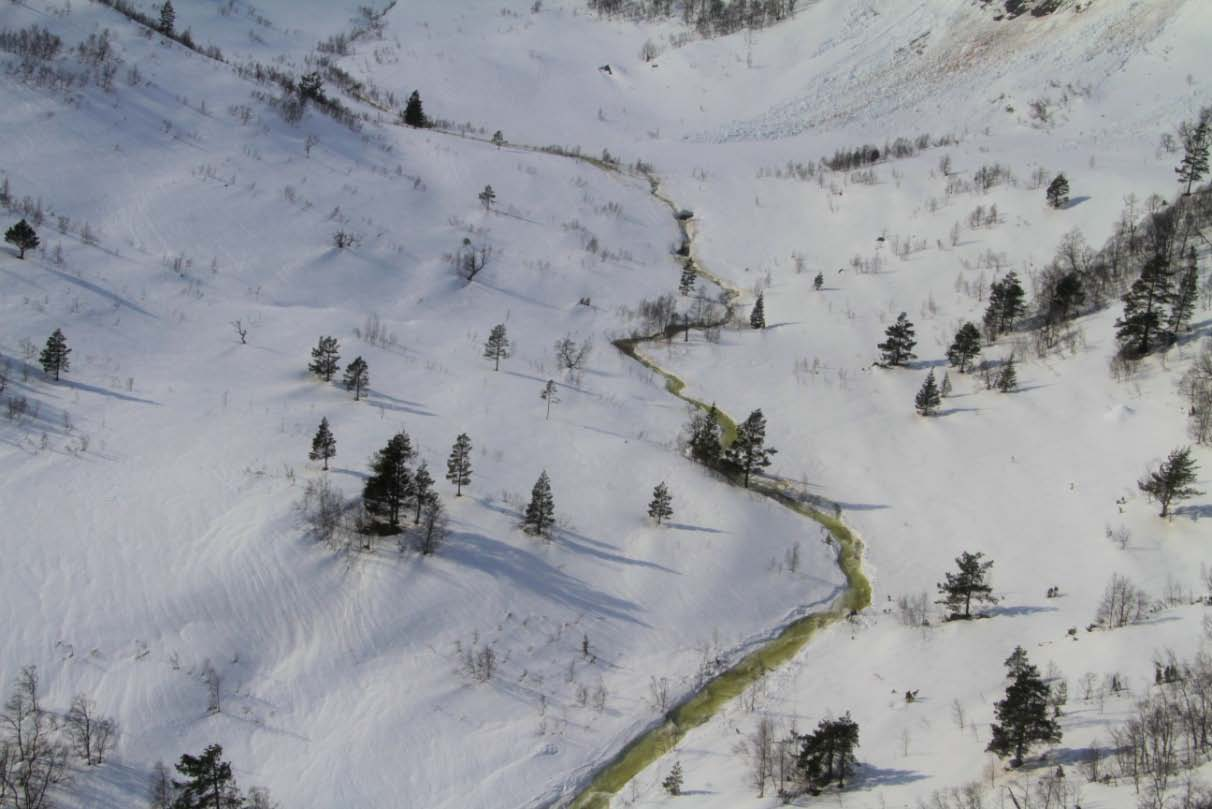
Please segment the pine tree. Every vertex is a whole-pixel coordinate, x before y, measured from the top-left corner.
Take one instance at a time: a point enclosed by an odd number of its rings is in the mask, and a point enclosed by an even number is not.
[[[343,382],[345,389],[355,391],[355,401],[360,400],[362,394],[367,388],[369,384],[368,364],[358,355],[346,368]]]
[[[884,364],[894,367],[904,365],[907,361],[917,358],[912,351],[916,344],[913,325],[907,318],[906,312],[902,312],[898,316],[897,321],[886,329],[886,341],[876,346],[882,352]]]
[[[5,241],[16,246],[19,250],[18,259],[24,259],[26,251],[38,247],[40,241],[33,227],[28,224],[25,219],[21,219],[18,223],[8,228],[5,234]]]
[[[424,113],[421,99],[418,91],[414,90],[408,98],[403,115],[403,120],[405,124],[412,127],[421,128],[429,126],[429,122]]]
[[[940,388],[940,395],[945,398],[950,395],[952,391],[952,384],[949,377],[949,373],[945,371],[943,379]]]
[[[682,296],[688,296],[695,286],[697,274],[692,263],[688,261],[685,263],[679,283],[679,291]]]
[[[523,527],[532,534],[550,536],[550,531],[554,522],[555,510],[554,501],[548,476],[545,469],[536,482],[532,490],[532,497],[526,509],[523,523]]]
[[[1014,322],[1023,315],[1026,309],[1025,300],[1025,292],[1015,272],[1011,271],[1002,280],[991,283],[989,301],[984,318],[985,325],[993,338],[1013,327]]]
[[[495,361],[494,370],[499,371],[500,361],[511,356],[511,343],[507,337],[505,324],[500,324],[493,326],[483,351],[484,358]]]
[[[678,760],[662,782],[662,786],[670,796],[680,796],[683,784],[683,768]]]
[[[814,290],[819,291],[823,288],[824,277],[822,272],[818,272],[814,278],[813,283]]]
[[[750,324],[753,329],[760,330],[766,328],[766,323],[764,313],[764,294],[759,294],[751,312],[750,319]]]
[[[1145,264],[1139,277],[1123,297],[1124,313],[1115,323],[1117,329],[1116,336],[1122,347],[1141,355],[1148,353],[1155,339],[1162,330],[1162,308],[1172,301],[1172,278],[1168,261],[1162,255],[1154,255]]]
[[[688,443],[692,459],[709,467],[714,467],[718,465],[722,455],[721,434],[718,411],[714,402],[706,413],[696,413],[690,422],[690,435]]]
[[[415,509],[414,524],[420,524],[423,508],[428,500],[437,496],[432,489],[434,481],[428,470],[427,463],[422,461],[416,470],[413,478],[411,496],[415,503]]]
[[[499,149],[507,142],[501,130],[496,130],[492,136],[491,143]]]
[[[491,185],[486,185],[482,192],[478,196],[478,198],[486,210],[490,210],[496,198],[496,194]]]
[[[321,336],[318,345],[312,349],[311,355],[312,359],[307,370],[326,381],[330,381],[339,367],[339,346],[337,338],[329,336]]]
[[[1017,380],[1016,363],[1013,355],[1011,355],[1000,369],[996,382],[997,391],[1004,393],[1012,392],[1017,389]]]
[[[998,599],[992,595],[992,588],[987,582],[986,577],[993,561],[983,562],[983,553],[972,554],[964,552],[956,560],[958,573],[945,573],[945,582],[936,585],[939,594],[943,596],[937,603],[945,605],[951,612],[950,619],[971,618],[971,606],[973,602],[996,604]],[[963,612],[958,612],[962,606]]]
[[[1069,184],[1064,174],[1060,172],[1052,181],[1049,185],[1046,191],[1046,196],[1048,204],[1055,209],[1059,209],[1068,202]]]
[[[947,358],[950,364],[957,367],[961,373],[965,373],[971,363],[979,354],[981,350],[981,337],[979,329],[974,323],[966,322],[957,332],[952,344],[947,353]]]
[[[456,497],[460,497],[462,486],[470,484],[472,468],[470,459],[472,446],[469,437],[466,433],[460,433],[456,440],[449,455],[446,479],[456,485]]]
[[[662,522],[662,520],[673,516],[672,503],[672,498],[667,486],[663,481],[654,488],[653,494],[653,498],[648,507],[648,515],[656,520],[658,527]]]
[[[1179,166],[1175,169],[1180,182],[1186,183],[1185,195],[1190,195],[1193,185],[1204,177],[1208,173],[1209,163],[1209,124],[1207,120],[1202,119],[1184,134],[1184,157]]]
[[[173,809],[239,809],[244,803],[233,776],[230,763],[222,760],[222,747],[216,744],[207,747],[201,756],[182,755],[175,769],[185,780],[172,782],[180,792],[173,804]]]
[[[995,704],[995,722],[992,726],[992,737],[986,749],[1000,756],[1012,755],[1012,766],[1021,765],[1025,753],[1034,742],[1059,742],[1062,737],[1058,722],[1050,716],[1050,689],[1039,676],[1038,669],[1027,661],[1025,655],[1020,658],[1012,655],[1007,664],[1013,679],[1002,700]]]
[[[60,373],[68,371],[70,367],[69,357],[71,350],[67,345],[67,341],[60,329],[56,329],[48,339],[44,348],[40,355],[40,363],[45,373],[54,375],[54,381],[60,380]]]
[[[323,463],[323,470],[328,471],[328,460],[336,455],[336,442],[326,417],[323,417],[312,443],[312,448],[308,458],[313,461],[320,459]]]
[[[314,71],[303,75],[300,80],[298,88],[299,93],[299,97],[302,102],[309,100],[319,101],[323,100],[322,78],[319,73]]]
[[[165,0],[160,10],[159,31],[163,34],[170,37],[174,35],[175,19],[175,11],[170,0]]]
[[[1195,248],[1190,247],[1187,254],[1187,264],[1180,277],[1173,295],[1172,300],[1168,327],[1170,333],[1176,337],[1186,330],[1187,325],[1194,313],[1195,305],[1198,294],[1198,266]]]
[[[752,412],[742,424],[738,425],[736,437],[725,453],[724,458],[728,464],[743,475],[744,485],[748,489],[752,473],[769,466],[772,462],[770,456],[776,454],[777,450],[765,446],[766,421],[760,409]]]
[[[1060,321],[1067,320],[1071,312],[1085,303],[1086,299],[1084,284],[1078,272],[1070,272],[1058,279],[1053,290],[1049,306],[1050,312],[1056,315]]]
[[[928,374],[915,398],[915,407],[918,413],[923,416],[932,416],[941,404],[941,397],[932,369]]]
[[[853,770],[855,763],[854,751],[859,745],[859,729],[848,713],[836,720],[825,719],[820,721],[815,731],[799,737],[801,748],[796,765],[804,774],[811,788],[818,789],[836,780],[839,786],[844,788],[846,778]]]
[[[1009,657],[1004,662],[1010,679],[1015,679],[1031,665],[1026,650],[1021,646],[1016,646]]]
[[[376,452],[370,463],[371,473],[364,485],[363,498],[365,509],[375,528],[385,533],[398,533],[400,526],[400,515],[403,507],[413,493],[413,476],[408,464],[415,455],[409,436],[402,431],[392,437],[383,449]]]
[[[558,403],[561,401],[558,396],[557,392],[556,383],[552,380],[548,380],[545,384],[543,389],[539,397],[546,402],[546,413],[545,420],[549,420],[551,407],[552,403]]]
[[[1164,518],[1168,516],[1171,503],[1176,500],[1181,500],[1205,493],[1193,487],[1198,467],[1191,455],[1191,447],[1174,449],[1156,471],[1151,472],[1138,482],[1139,489],[1162,504],[1160,516]]]

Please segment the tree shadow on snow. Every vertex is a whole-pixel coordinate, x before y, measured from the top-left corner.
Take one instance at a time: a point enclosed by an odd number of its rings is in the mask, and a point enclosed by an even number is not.
[[[1200,505],[1193,505],[1181,506],[1174,509],[1173,514],[1179,517],[1190,517],[1194,522],[1201,518],[1212,518],[1212,504],[1202,504]]]
[[[124,306],[140,314],[153,319],[159,319],[157,315],[151,313],[130,301],[96,284],[59,271],[48,267],[42,267],[45,271],[54,275],[60,279],[85,289],[109,301],[117,306]]]
[[[993,607],[983,610],[982,613],[990,617],[1007,616],[1017,616],[1053,612],[1057,611],[1057,607],[1045,606],[1007,606],[1005,607]]]
[[[1069,210],[1091,199],[1091,196],[1077,196],[1069,199],[1061,208],[1063,210]]]
[[[682,523],[666,522],[665,526],[672,529],[685,531],[718,534],[728,533],[718,529],[709,528],[704,526],[698,526]]]
[[[593,588],[549,563],[538,554],[477,533],[453,530],[442,552],[450,561],[481,571],[494,578],[504,578],[513,586],[523,588],[537,595],[578,611],[602,614],[615,619],[649,628],[648,624],[637,617],[640,607],[633,602]]]
[[[144,800],[150,775],[150,771],[111,761],[107,761],[100,766],[87,768],[88,777],[73,779],[72,790],[80,805],[100,809],[125,809]]]
[[[396,412],[401,412],[419,416],[434,417],[435,414],[427,410],[405,404],[376,392],[372,391],[365,396],[366,404],[386,410]]]
[[[937,415],[940,417],[946,416],[958,413],[969,412],[979,413],[982,409],[973,407],[954,407],[938,411]]]
[[[883,768],[868,766],[863,766],[851,777],[850,786],[856,789],[874,789],[911,783],[928,778],[925,774],[916,771],[891,768]]]
[[[940,367],[947,365],[947,360],[943,359],[934,359],[932,360],[923,360],[910,362],[906,364],[906,368],[913,370],[927,370]]]

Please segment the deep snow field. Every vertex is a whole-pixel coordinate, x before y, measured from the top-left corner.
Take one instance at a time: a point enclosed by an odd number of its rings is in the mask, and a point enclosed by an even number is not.
[[[819,0],[765,31],[683,43],[684,25],[599,19],[579,0],[415,0],[394,5],[335,62],[351,76],[401,100],[418,88],[430,116],[473,125],[472,137],[398,126],[395,114],[325,88],[366,118],[356,132],[310,108],[292,125],[264,100],[280,91],[232,69],[256,61],[300,76],[319,43],[358,25],[358,2],[177,2],[177,26],[223,51],[225,64],[166,41],[97,2],[24,0],[0,7],[0,30],[44,26],[64,40],[62,63],[83,72],[72,48],[108,30],[113,80],[53,89],[8,71],[0,81],[0,181],[46,210],[37,252],[0,251],[0,353],[8,363],[6,397],[27,397],[30,413],[0,420],[0,682],[33,663],[55,711],[83,691],[123,728],[111,761],[77,771],[62,806],[141,807],[150,766],[220,742],[242,786],[265,785],[283,807],[537,808],[566,800],[628,740],[660,719],[652,691],[664,679],[672,700],[688,695],[704,660],[732,661],[795,617],[832,604],[845,583],[820,527],[681,458],[676,439],[690,412],[656,376],[609,344],[639,327],[638,303],[677,290],[679,228],[644,176],[523,147],[555,145],[652,164],[664,195],[695,214],[695,258],[741,294],[741,315],[764,289],[768,327],[645,347],[643,352],[738,420],[761,407],[778,454],[768,472],[833,503],[864,542],[874,606],[823,634],[636,779],[613,805],[764,808],[734,747],[764,714],[789,731],[850,710],[862,730],[856,785],[824,800],[867,807],[905,806],[987,774],[989,725],[1004,685],[1002,661],[1020,643],[1040,668],[1070,683],[1055,761],[1072,764],[1147,692],[1156,658],[1192,656],[1204,646],[1201,563],[1212,559],[1209,496],[1190,499],[1166,522],[1135,486],[1148,467],[1189,441],[1178,379],[1209,336],[1209,308],[1196,310],[1193,335],[1121,382],[1109,374],[1119,302],[1076,321],[1072,349],[1037,357],[1026,334],[1008,334],[983,355],[1019,360],[1019,391],[1002,395],[957,372],[939,418],[921,419],[911,404],[928,366],[941,373],[954,329],[985,309],[970,291],[1012,268],[1027,282],[1074,228],[1096,249],[1109,237],[1126,201],[1181,191],[1160,138],[1209,103],[1206,50],[1212,13],[1200,0],[1082,3],[1047,17],[1002,21],[968,0]],[[370,455],[403,428],[421,450],[452,518],[449,542],[431,558],[384,539],[371,552],[335,549],[308,536],[297,509],[307,482],[326,477],[350,497],[359,494]],[[985,620],[906,629],[893,614],[897,596],[930,593],[963,550],[986,553],[1000,601]],[[874,185],[832,171],[797,180],[784,170],[845,148],[925,133],[949,143],[874,165]],[[1087,632],[1107,580],[1118,572],[1151,594],[1187,596],[1136,627]],[[306,373],[310,350],[322,334],[340,338],[343,365],[358,354],[370,364],[366,401]],[[884,328],[903,310],[917,326],[919,358],[909,370],[872,368]],[[547,470],[562,523],[550,542],[518,528],[530,487]],[[69,338],[73,366],[56,384],[27,356],[57,327]],[[450,446],[461,431],[473,439],[473,480],[460,499],[443,477]],[[942,156],[962,179],[992,162],[1010,168],[1016,183],[948,194]],[[465,238],[493,248],[489,265],[468,284],[446,260]],[[594,345],[579,379],[558,371],[551,346],[566,334]],[[1073,204],[1053,211],[1030,179],[1038,168],[1070,177]],[[1083,786],[1083,807],[1135,807],[1131,784]],[[339,452],[327,474],[306,456],[321,417],[332,423]],[[490,327],[504,322],[515,349],[497,373],[480,354]],[[1082,700],[1085,673],[1126,675],[1131,693]],[[674,494],[674,519],[658,528],[644,514],[653,486],[664,480]],[[493,648],[498,670],[484,683],[464,670],[467,651]],[[669,798],[659,784],[675,759],[685,766],[687,795]],[[222,675],[222,711],[207,714],[206,661]],[[973,229],[966,223],[976,205],[998,206],[999,224]],[[1202,489],[1212,488],[1212,451],[1196,447]],[[560,383],[549,421],[539,394],[548,378]],[[486,184],[498,194],[491,212],[476,199]],[[661,51],[651,65],[638,57],[649,38]]]

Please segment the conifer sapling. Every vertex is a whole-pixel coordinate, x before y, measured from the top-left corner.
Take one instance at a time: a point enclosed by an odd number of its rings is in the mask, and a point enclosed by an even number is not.
[[[472,447],[469,436],[465,433],[461,433],[456,439],[449,456],[446,479],[456,485],[456,497],[461,496],[461,490],[462,486],[471,484],[471,451]]]
[[[648,515],[656,520],[658,526],[666,519],[673,515],[672,505],[672,498],[667,486],[663,481],[654,488],[653,497],[649,505],[648,511]]]
[[[328,471],[328,460],[336,455],[336,442],[326,417],[323,417],[312,443],[312,447],[309,457],[311,461],[322,460],[324,471]]]

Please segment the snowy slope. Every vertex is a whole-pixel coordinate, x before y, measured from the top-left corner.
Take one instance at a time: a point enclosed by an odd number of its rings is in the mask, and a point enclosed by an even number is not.
[[[726,486],[679,458],[673,443],[688,414],[655,377],[607,345],[639,323],[625,310],[676,287],[675,224],[643,180],[555,156],[393,125],[394,112],[345,101],[370,117],[357,134],[312,110],[294,127],[251,93],[277,94],[230,69],[253,59],[301,74],[319,42],[360,25],[355,3],[178,4],[178,24],[225,52],[226,66],[152,36],[105,7],[34,2],[6,7],[0,28],[45,25],[71,46],[106,28],[121,64],[110,93],[92,85],[54,94],[8,75],[1,84],[6,177],[14,194],[43,200],[43,250],[24,262],[0,256],[1,351],[11,362],[9,395],[27,396],[38,412],[0,425],[6,562],[0,574],[0,676],[37,663],[55,708],[84,690],[125,729],[115,762],[77,779],[76,805],[131,806],[151,763],[222,742],[243,784],[267,784],[284,806],[528,807],[567,790],[656,716],[649,684],[665,677],[683,695],[704,658],[731,657],[795,615],[830,602],[843,582],[815,524]],[[811,725],[827,711],[853,710],[864,730],[863,760],[890,773],[863,799],[905,801],[978,776],[984,756],[947,718],[954,698],[985,734],[1005,655],[1017,642],[1039,650],[1068,676],[1122,669],[1143,685],[1155,649],[1194,650],[1199,610],[1174,610],[1154,625],[1067,641],[1066,629],[1088,623],[1108,576],[1123,572],[1157,596],[1171,579],[1191,591],[1207,544],[1203,500],[1164,524],[1134,488],[1146,465],[1184,441],[1183,405],[1173,386],[1195,342],[1123,385],[1106,374],[1116,307],[1083,320],[1077,352],[1022,362],[1020,393],[1000,396],[959,377],[945,417],[923,422],[910,407],[926,365],[940,362],[955,327],[983,309],[955,283],[994,275],[975,266],[988,250],[1021,274],[1048,261],[1061,235],[1076,227],[1101,245],[1129,194],[1172,193],[1174,155],[1157,152],[1158,137],[1208,100],[1197,74],[1210,16],[1197,2],[1093,3],[1085,12],[999,22],[976,4],[936,0],[806,4],[792,21],[759,33],[670,47],[681,26],[598,20],[577,3],[414,2],[392,6],[337,64],[399,100],[418,87],[431,114],[529,145],[557,144],[654,162],[667,194],[697,214],[696,253],[706,267],[746,290],[765,281],[769,329],[652,350],[653,356],[736,417],[763,407],[778,454],[773,470],[836,502],[866,541],[877,606],[859,627],[838,627],[773,680],[768,709]],[[375,553],[342,555],[307,539],[294,510],[305,481],[323,475],[305,454],[321,416],[333,423],[339,452],[328,478],[355,496],[369,456],[400,428],[408,430],[437,478],[455,434],[473,437],[475,482],[461,500],[442,482],[454,534],[440,555],[425,560],[385,542]],[[961,549],[988,553],[1003,604],[993,620],[921,634],[878,612],[899,594],[929,590]],[[686,761],[693,805],[739,806],[751,796],[729,748],[751,719],[732,710],[670,753]],[[854,145],[926,132],[959,142],[877,166],[878,184],[772,178],[768,171]],[[322,333],[369,360],[372,391],[366,403],[306,375],[307,352]],[[549,544],[516,528],[530,485],[547,468],[566,528]],[[902,309],[919,325],[918,371],[870,369],[883,328]],[[58,385],[21,370],[23,338],[39,344],[60,326],[74,348],[72,371]],[[1011,167],[1020,184],[948,197],[936,164],[946,152],[962,177],[993,161]],[[1068,172],[1079,205],[1052,212],[1026,183],[1036,165]],[[578,382],[562,378],[550,348],[564,334],[595,341],[589,369]],[[465,237],[494,246],[492,264],[468,286],[444,260]],[[497,374],[479,354],[490,326],[506,323],[516,351]],[[657,530],[643,515],[652,486],[664,479],[675,494],[674,524]],[[487,645],[497,650],[498,675],[480,684],[463,672],[463,652]],[[948,243],[953,223],[994,202],[1004,222]],[[200,670],[207,659],[224,675],[224,711],[208,717]],[[395,339],[378,347],[359,339],[373,314]],[[548,377],[562,383],[549,423],[538,395]],[[927,245],[904,262],[888,252],[894,236]],[[920,687],[930,699],[905,707],[889,692]],[[848,268],[853,255],[883,259],[877,275]],[[660,805],[657,772],[642,776],[644,800]],[[652,67],[636,55],[650,37],[664,50]],[[1126,552],[1103,535],[1122,524],[1133,534]],[[781,563],[797,543],[806,561],[797,575]],[[1029,117],[1034,99],[1049,99],[1051,123]],[[490,214],[475,197],[489,183],[499,198]],[[359,238],[349,251],[331,246],[337,229]],[[912,761],[901,754],[900,730],[910,728]]]

